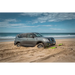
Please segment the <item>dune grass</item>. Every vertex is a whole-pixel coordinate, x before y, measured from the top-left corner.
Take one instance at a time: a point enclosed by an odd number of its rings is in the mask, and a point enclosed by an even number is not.
[[[50,47],[52,48],[47,48],[50,49],[54,49],[58,47]]]
[[[62,43],[57,46],[59,46],[64,45]]]
[[[49,47],[51,48],[47,48],[50,49],[54,49],[58,47]],[[62,43],[57,46],[62,46],[63,44]]]

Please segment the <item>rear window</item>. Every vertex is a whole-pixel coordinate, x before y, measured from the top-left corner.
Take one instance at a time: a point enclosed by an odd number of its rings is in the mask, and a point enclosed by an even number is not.
[[[27,34],[27,37],[30,38],[32,38],[30,37],[34,34]]]
[[[22,34],[18,35],[18,38],[26,38],[27,35],[25,34]]]
[[[23,37],[21,38],[26,38],[28,36],[25,34],[20,35]]]
[[[20,35],[18,35],[18,38],[22,38],[22,36]]]

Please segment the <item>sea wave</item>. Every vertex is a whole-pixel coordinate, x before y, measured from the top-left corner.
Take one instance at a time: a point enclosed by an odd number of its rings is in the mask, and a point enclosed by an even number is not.
[[[75,35],[42,35],[45,37],[49,37],[62,38],[69,38],[67,37],[71,38],[75,38]],[[14,39],[16,37],[14,36],[0,36],[0,39]]]
[[[12,36],[8,36],[4,37],[0,37],[0,39],[14,39],[16,37]]]
[[[44,35],[42,36],[49,37],[75,37],[75,35]]]

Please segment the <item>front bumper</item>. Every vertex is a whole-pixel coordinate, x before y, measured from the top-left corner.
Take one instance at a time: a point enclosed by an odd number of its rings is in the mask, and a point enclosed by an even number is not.
[[[57,41],[52,41],[54,42],[45,42],[44,44],[45,46],[49,46],[57,43],[55,42]]]

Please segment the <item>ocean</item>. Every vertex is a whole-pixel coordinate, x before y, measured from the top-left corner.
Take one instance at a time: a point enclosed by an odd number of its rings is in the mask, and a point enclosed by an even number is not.
[[[75,33],[40,33],[45,37],[54,37],[56,39],[62,39],[75,38]],[[0,42],[9,41],[14,41],[14,37],[15,38],[17,34],[20,34],[18,33],[0,33]]]

